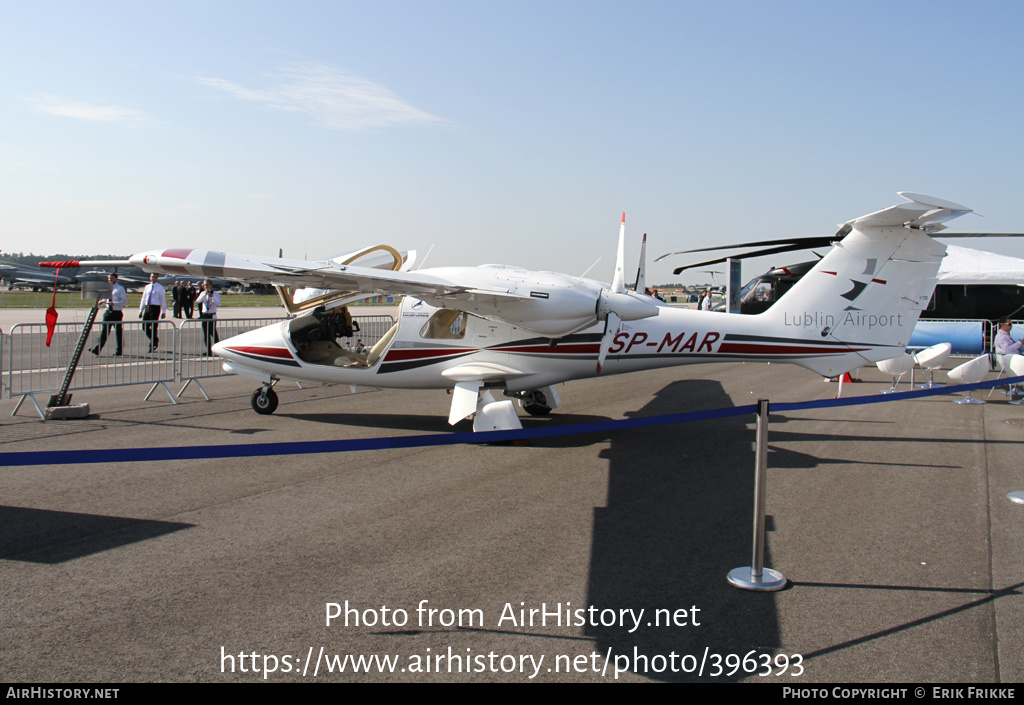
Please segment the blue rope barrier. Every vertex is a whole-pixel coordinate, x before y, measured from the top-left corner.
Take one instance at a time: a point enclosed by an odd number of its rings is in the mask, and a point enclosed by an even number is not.
[[[215,445],[76,450],[21,451],[0,453],[0,467],[18,466],[187,460],[315,454],[466,444],[481,444],[572,435],[599,434],[632,429],[756,414],[757,404],[628,419],[612,420],[525,429],[337,440]],[[1024,375],[966,385],[866,396],[793,402],[772,403],[770,410],[774,412],[862,405],[950,394],[1007,385],[1024,383]]]

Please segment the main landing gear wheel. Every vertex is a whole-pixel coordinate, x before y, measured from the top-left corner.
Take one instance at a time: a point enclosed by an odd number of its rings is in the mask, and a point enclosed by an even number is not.
[[[255,390],[251,398],[251,403],[252,407],[256,413],[264,415],[271,414],[275,411],[278,405],[278,397],[272,388],[263,389],[262,387]]]
[[[522,409],[532,416],[545,416],[550,415],[552,408],[547,405],[547,400],[544,394],[539,391],[535,391],[521,398]]]

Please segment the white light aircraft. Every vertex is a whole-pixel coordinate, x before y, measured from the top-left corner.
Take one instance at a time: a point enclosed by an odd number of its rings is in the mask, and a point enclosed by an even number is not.
[[[623,274],[625,215],[620,230],[616,265],[611,285],[579,277],[502,265],[413,269],[415,253],[401,254],[388,246],[376,246],[327,260],[311,262],[185,249],[148,251],[128,260],[147,271],[176,275],[209,276],[276,285],[287,308],[298,316],[221,341],[214,349],[227,371],[260,381],[251,401],[257,413],[272,414],[278,403],[272,385],[279,379],[373,387],[452,390],[449,424],[472,416],[474,431],[522,428],[512,398],[530,415],[546,414],[560,406],[556,385],[576,379],[685,364],[725,361],[775,361],[796,363],[820,375],[834,376],[897,354],[907,344],[922,309],[928,304],[945,247],[931,238],[945,222],[972,211],[952,202],[912,193],[900,193],[908,201],[847,222],[836,235],[837,243],[804,278],[763,314],[745,316],[670,307],[649,296],[627,290]],[[345,316],[345,305],[378,294],[403,295],[396,323],[365,355],[344,350],[332,340],[331,319]],[[82,267],[113,263],[82,262]]]

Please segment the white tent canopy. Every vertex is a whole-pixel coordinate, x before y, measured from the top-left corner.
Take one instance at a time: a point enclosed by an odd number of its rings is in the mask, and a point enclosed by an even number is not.
[[[941,263],[938,278],[938,284],[997,284],[1024,285],[1024,259],[947,244],[947,254]]]

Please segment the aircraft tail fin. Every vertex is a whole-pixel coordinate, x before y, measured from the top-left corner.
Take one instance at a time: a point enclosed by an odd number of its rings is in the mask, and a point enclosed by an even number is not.
[[[929,233],[944,229],[943,222],[972,211],[954,203],[912,193],[900,193],[909,201],[847,222],[838,233],[843,239],[767,311],[758,316],[772,331],[784,330],[790,337],[828,347],[833,353],[803,357],[792,361],[824,375],[834,376],[863,365],[894,357],[907,345],[921,312],[927,306],[934,289],[945,246],[933,240]]]
[[[625,291],[624,275],[624,258],[625,236],[625,214],[623,211],[619,236],[616,261],[611,287],[611,291],[617,293],[621,293]]]

